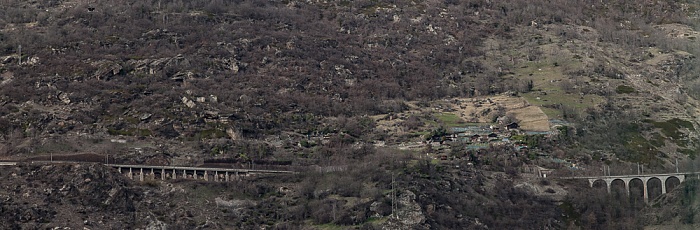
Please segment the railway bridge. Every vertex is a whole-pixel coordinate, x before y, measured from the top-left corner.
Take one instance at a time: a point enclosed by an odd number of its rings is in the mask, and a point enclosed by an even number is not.
[[[141,181],[158,179],[162,180],[185,179],[196,179],[208,181],[223,182],[232,181],[248,176],[257,175],[294,174],[294,171],[272,170],[241,169],[225,168],[196,167],[180,166],[164,166],[142,165],[112,164],[104,164],[105,166],[117,169],[119,173],[124,175],[128,178]],[[82,162],[60,161],[31,161],[30,164],[75,164]],[[14,166],[23,162],[16,162],[0,161],[0,166]]]
[[[608,193],[611,193],[611,187],[615,185],[619,185],[621,182],[624,187],[625,193],[629,195],[631,193],[630,186],[631,183],[637,183],[641,182],[642,186],[644,202],[648,203],[649,199],[650,185],[652,183],[658,184],[659,181],[661,186],[660,194],[664,194],[676,187],[686,180],[686,176],[698,174],[696,173],[667,173],[663,174],[651,174],[629,175],[606,176],[574,177],[564,177],[561,179],[587,179],[591,187],[600,187],[605,186]]]
[[[115,168],[122,174],[131,179],[136,180],[143,181],[147,179],[158,179],[162,180],[183,179],[198,179],[208,181],[220,181],[222,182],[235,180],[242,177],[260,174],[291,174],[296,172],[291,171],[271,170],[240,169],[222,168],[189,167],[181,166],[161,166],[139,165],[105,164],[107,166]]]

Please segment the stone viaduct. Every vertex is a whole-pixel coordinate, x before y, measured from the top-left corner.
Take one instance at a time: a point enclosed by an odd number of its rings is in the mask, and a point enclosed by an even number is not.
[[[629,196],[630,192],[630,183],[637,180],[642,182],[643,188],[643,194],[644,202],[649,202],[649,182],[653,180],[659,180],[661,183],[661,194],[666,194],[669,186],[674,188],[685,181],[687,173],[668,173],[666,174],[654,174],[632,175],[606,176],[582,177],[567,177],[562,179],[587,179],[591,187],[602,182],[603,182],[609,194],[614,183],[619,183],[618,181],[623,182],[625,191]],[[677,184],[673,183],[677,180]]]

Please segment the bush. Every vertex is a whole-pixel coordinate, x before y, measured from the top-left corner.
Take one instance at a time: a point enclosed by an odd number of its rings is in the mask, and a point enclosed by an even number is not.
[[[616,88],[616,92],[619,94],[625,94],[636,93],[636,90],[632,87],[624,85],[620,85]]]

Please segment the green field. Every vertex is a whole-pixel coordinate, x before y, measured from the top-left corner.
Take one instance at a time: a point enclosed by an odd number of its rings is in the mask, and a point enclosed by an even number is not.
[[[546,115],[551,118],[561,118],[562,114],[562,107],[570,108],[578,112],[596,105],[604,101],[602,97],[590,94],[582,95],[578,93],[567,93],[562,87],[565,81],[569,81],[567,75],[566,77],[561,66],[543,66],[540,64],[535,63],[517,70],[516,75],[526,80],[532,80],[534,86],[531,92],[521,94],[530,104],[539,106]]]
[[[465,125],[465,121],[455,114],[451,113],[440,113],[435,115],[435,116],[443,126],[447,128],[452,127],[458,127],[463,126]]]

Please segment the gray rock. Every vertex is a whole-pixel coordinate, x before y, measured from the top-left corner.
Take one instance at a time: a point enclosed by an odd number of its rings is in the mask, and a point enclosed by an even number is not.
[[[398,208],[390,217],[387,221],[382,228],[383,229],[391,230],[392,229],[430,229],[424,225],[426,218],[424,214],[420,205],[415,201],[416,195],[409,190],[405,190],[397,199],[396,202],[398,202]]]

